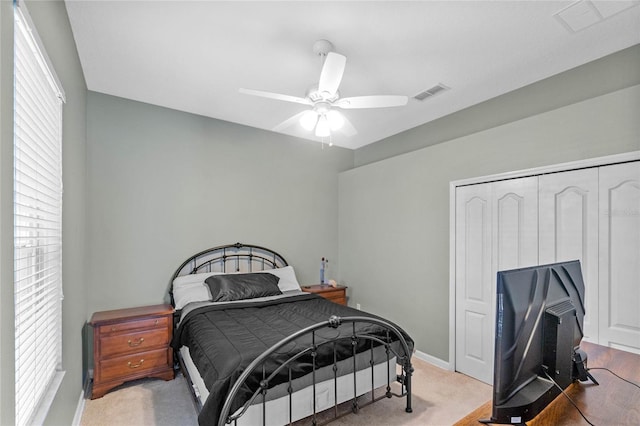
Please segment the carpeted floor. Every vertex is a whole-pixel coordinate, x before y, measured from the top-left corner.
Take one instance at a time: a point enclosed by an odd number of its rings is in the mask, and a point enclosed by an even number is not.
[[[83,414],[80,422],[80,426],[144,426],[161,425],[170,426],[177,425],[186,426],[197,425],[197,415],[190,391],[186,381],[180,373],[173,381],[165,381],[158,379],[144,379],[130,382],[115,389],[101,398],[93,400],[86,400]]]
[[[412,361],[415,369],[413,377],[413,413],[404,413],[405,401],[397,398],[385,399],[363,408],[356,414],[349,414],[335,421],[331,425],[450,425],[490,399],[492,395],[490,386],[462,374],[441,369],[414,357]],[[87,400],[81,422],[81,426],[106,426],[125,425],[129,426],[156,425],[175,425],[188,426],[197,425],[197,416],[186,381],[182,376],[178,375],[175,380],[167,382],[153,379],[136,381],[125,385],[96,400]]]

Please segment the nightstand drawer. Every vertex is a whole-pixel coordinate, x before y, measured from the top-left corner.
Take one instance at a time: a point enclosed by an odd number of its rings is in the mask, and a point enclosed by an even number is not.
[[[345,293],[333,293],[335,294],[331,294],[323,295],[326,299],[339,304],[346,305],[346,298],[344,294]]]
[[[341,286],[334,287],[326,285],[317,285],[302,286],[301,289],[305,292],[314,293],[319,295],[326,299],[338,304],[347,305],[347,301],[346,292],[347,287]]]
[[[137,353],[133,355],[125,356],[102,361],[100,362],[101,378],[104,381],[128,375],[142,373],[149,370],[166,367],[168,363],[168,350],[165,348],[153,351]]]
[[[165,316],[165,317],[142,319],[134,321],[129,321],[103,325],[99,327],[101,334],[129,331],[132,330],[139,330],[149,328],[159,327],[166,328],[170,319]]]
[[[144,351],[160,346],[165,347],[169,344],[168,335],[166,329],[151,329],[132,333],[120,334],[105,336],[100,339],[101,351],[103,357],[110,357],[114,355],[132,353]]]

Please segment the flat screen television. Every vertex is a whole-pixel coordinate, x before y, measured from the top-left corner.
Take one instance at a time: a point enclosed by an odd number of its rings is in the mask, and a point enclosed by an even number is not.
[[[560,388],[564,389],[575,380],[591,380],[596,383],[586,369],[586,354],[579,348],[582,339],[585,310],[584,298],[585,292],[580,263],[578,260],[497,272],[496,324],[492,417],[481,421],[487,423],[521,424],[533,418],[561,393]]]

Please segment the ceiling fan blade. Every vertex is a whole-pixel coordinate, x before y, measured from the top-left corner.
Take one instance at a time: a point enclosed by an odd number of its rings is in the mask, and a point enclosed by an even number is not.
[[[320,76],[318,90],[320,93],[325,92],[333,96],[337,91],[343,75],[346,63],[346,57],[342,55],[333,52],[329,52],[326,57]]]
[[[371,96],[364,96],[341,98],[332,105],[345,109],[374,108],[379,108],[403,106],[407,104],[408,100],[408,96],[394,95],[375,95]]]
[[[350,121],[343,115],[344,121],[342,128],[339,130],[344,134],[349,137],[356,135],[358,133],[357,131]]]
[[[282,122],[271,129],[276,132],[281,132],[290,127],[296,124],[298,124],[301,118],[307,111],[303,111],[299,113],[298,113]]]
[[[336,131],[340,132],[349,137],[353,136],[358,133],[355,128],[345,115],[336,109],[331,109],[326,113],[326,117],[328,121],[331,132]]]
[[[249,89],[240,88],[239,92],[244,94],[258,96],[278,100],[297,103],[307,105],[312,105],[312,102],[306,98],[302,98],[293,96],[264,91]]]

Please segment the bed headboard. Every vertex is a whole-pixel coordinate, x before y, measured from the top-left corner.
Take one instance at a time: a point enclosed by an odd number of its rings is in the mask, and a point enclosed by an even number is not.
[[[173,295],[173,281],[176,277],[190,274],[210,272],[250,272],[284,267],[289,265],[282,256],[273,250],[264,247],[248,244],[237,243],[233,244],[218,246],[200,252],[190,257],[181,264],[172,276],[169,293],[172,305],[174,304]]]

